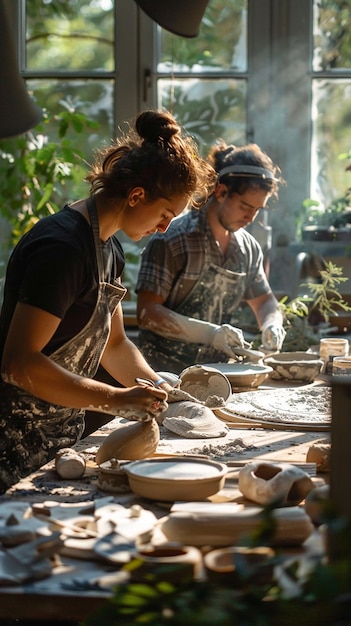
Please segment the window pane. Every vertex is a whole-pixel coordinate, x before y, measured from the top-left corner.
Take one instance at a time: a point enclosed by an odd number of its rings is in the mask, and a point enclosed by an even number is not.
[[[350,0],[314,0],[314,21],[313,44],[314,49],[313,58],[313,71],[329,70],[347,68],[351,68],[351,40],[350,17]]]
[[[27,11],[27,20],[26,24],[27,36],[26,47],[27,61],[26,65],[28,70],[88,70],[97,69],[112,70],[114,66],[114,33],[113,0],[96,0],[88,2],[84,0],[48,0],[44,2],[37,0],[32,0],[26,3]]]
[[[208,71],[215,70],[226,71],[230,70],[247,71],[247,6],[248,0],[211,0],[206,10],[200,29],[199,36],[195,38],[184,38],[174,35],[163,29],[159,29],[159,46],[160,46],[157,70],[161,72],[180,71],[199,71],[204,70]]]
[[[158,79],[159,107],[165,108],[173,113],[177,119],[196,140],[203,152],[207,152],[209,148],[219,137],[228,143],[244,144],[246,140],[246,115],[245,111],[246,91],[246,80],[222,79],[205,80],[188,78],[190,79]]]
[[[351,81],[339,79],[332,80],[313,80],[313,99],[312,122],[313,126],[312,157],[312,188],[311,193],[312,197],[320,201],[323,206],[327,206],[330,202],[343,195],[351,185],[351,172],[345,170],[350,161],[340,159],[341,154],[349,153],[351,149],[350,140],[350,133],[344,130],[350,128],[351,122],[351,112],[350,108],[351,94]]]
[[[71,106],[78,111],[84,114],[90,119],[98,122],[99,128],[88,133],[82,132],[80,149],[87,153],[87,159],[95,148],[100,146],[103,141],[109,143],[113,134],[113,81],[107,80],[89,80],[79,79],[75,80],[53,79],[32,80],[27,81],[28,88],[33,94],[40,107],[46,109],[53,116],[61,111],[63,107]]]
[[[77,163],[82,158],[82,172],[79,179],[67,183],[68,197],[72,188],[74,197],[87,193],[87,185],[83,181],[87,168],[86,163],[92,163],[93,152],[104,144],[109,144],[113,135],[113,81],[91,80],[60,80],[46,79],[36,80],[32,79],[27,81],[28,92],[32,93],[41,108],[47,111],[49,119],[49,123],[45,125],[44,131],[50,141],[57,142],[58,125],[54,117],[69,107],[74,111],[85,115],[89,120],[98,122],[98,128],[85,128],[80,132],[68,131],[67,136],[74,144],[77,151]]]

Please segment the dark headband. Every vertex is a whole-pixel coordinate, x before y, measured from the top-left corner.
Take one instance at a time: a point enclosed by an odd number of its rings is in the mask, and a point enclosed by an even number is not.
[[[277,181],[272,172],[268,169],[261,167],[250,165],[231,165],[226,167],[219,171],[218,176],[220,178],[226,174],[235,174],[238,176],[250,176],[255,175],[264,179],[268,179],[273,181]]]

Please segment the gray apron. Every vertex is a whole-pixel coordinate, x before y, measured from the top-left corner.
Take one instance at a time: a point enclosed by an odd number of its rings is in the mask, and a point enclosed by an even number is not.
[[[59,449],[72,446],[80,439],[84,429],[84,410],[74,409],[48,403],[15,386],[1,382],[0,387],[0,493],[54,458]],[[120,285],[114,285],[104,282],[104,265],[102,249],[99,234],[99,225],[94,201],[89,197],[88,206],[95,246],[99,281],[97,300],[92,316],[84,328],[48,357],[66,369],[78,375],[91,378],[95,375],[110,334],[111,318],[118,304],[126,293],[126,289]]]
[[[234,272],[205,261],[204,268],[197,282],[184,300],[175,311],[181,315],[207,321],[219,325],[231,322],[232,316],[242,300],[245,288],[246,272]],[[197,363],[227,361],[228,357],[223,353],[217,351],[209,346],[183,342],[165,338],[150,331],[140,330],[140,348],[143,354],[153,368],[157,370],[170,371],[179,374],[184,368]]]

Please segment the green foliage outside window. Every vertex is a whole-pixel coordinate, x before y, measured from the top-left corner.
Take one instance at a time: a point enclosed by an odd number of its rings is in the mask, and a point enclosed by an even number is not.
[[[31,131],[16,137],[0,141],[0,214],[10,223],[12,230],[11,243],[12,245],[41,218],[57,211],[66,201],[87,195],[87,187],[83,181],[86,171],[85,156],[77,146],[76,137],[91,129],[98,129],[98,124],[70,106],[62,102],[63,109],[59,114],[52,117],[44,111],[44,120]],[[49,125],[54,125],[57,137],[55,141],[47,137],[46,130]]]

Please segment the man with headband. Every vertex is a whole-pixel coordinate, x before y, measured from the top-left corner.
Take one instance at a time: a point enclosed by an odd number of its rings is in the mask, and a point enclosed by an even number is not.
[[[141,265],[136,288],[138,298],[139,348],[153,368],[178,373],[187,366],[200,363],[225,361],[235,356],[235,348],[248,346],[241,330],[232,324],[234,313],[242,302],[246,302],[253,311],[262,334],[262,346],[269,351],[280,351],[285,335],[278,303],[271,289],[264,269],[262,249],[256,239],[245,229],[265,206],[270,198],[277,199],[279,184],[284,182],[280,175],[280,169],[255,143],[241,147],[227,146],[223,141],[212,147],[208,159],[218,173],[218,182],[214,192],[200,210],[190,209],[174,220],[166,234],[152,236],[142,254]]]

